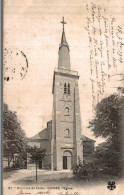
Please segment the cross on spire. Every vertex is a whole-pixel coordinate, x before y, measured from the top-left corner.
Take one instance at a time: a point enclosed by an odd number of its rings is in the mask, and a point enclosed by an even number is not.
[[[62,23],[63,25],[63,32],[64,30],[64,24],[67,24],[66,23],[64,20],[64,16],[63,19],[60,23]]]

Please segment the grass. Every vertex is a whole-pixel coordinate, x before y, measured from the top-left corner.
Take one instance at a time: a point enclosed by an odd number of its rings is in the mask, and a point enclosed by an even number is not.
[[[82,180],[78,181],[79,180],[74,180],[72,173],[68,173],[50,174],[50,173],[46,175],[43,173],[39,175],[38,176],[37,183],[36,181],[35,172],[31,175],[27,177],[16,180],[13,181],[13,184],[27,186],[38,186],[40,185],[44,187],[50,187],[48,186],[54,187],[56,186],[70,188],[75,188],[84,186],[88,187],[90,182],[90,185],[100,185],[102,183],[106,182],[105,180],[101,180],[100,182],[99,178],[97,181],[86,181]]]
[[[8,170],[5,171],[4,169],[3,174],[3,179],[5,179],[10,178],[13,174],[17,172],[17,170],[12,170],[6,171]]]
[[[5,179],[11,182],[11,184],[17,185],[20,186],[34,186],[51,187],[57,187],[59,186],[61,188],[79,188],[83,187],[84,188],[89,186],[98,186],[103,184],[107,185],[106,183],[110,180],[117,181],[118,179],[112,176],[105,175],[101,175],[100,177],[95,180],[89,181],[79,180],[74,180],[72,172],[69,172],[45,171],[38,170],[38,178],[36,183],[35,170],[12,170],[14,171],[4,172],[4,179]]]

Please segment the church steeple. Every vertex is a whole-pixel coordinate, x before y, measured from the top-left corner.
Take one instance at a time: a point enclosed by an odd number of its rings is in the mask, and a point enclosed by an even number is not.
[[[63,21],[60,22],[63,24],[63,30],[62,35],[61,42],[59,46],[59,57],[58,64],[58,68],[66,69],[70,70],[70,59],[69,50],[69,46],[66,40],[64,29],[64,25],[67,23],[64,21],[64,17],[63,16]]]

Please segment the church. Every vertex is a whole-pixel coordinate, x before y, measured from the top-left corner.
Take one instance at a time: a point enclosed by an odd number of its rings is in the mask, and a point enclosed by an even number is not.
[[[88,162],[93,161],[94,155],[94,145],[95,141],[90,139],[85,136],[81,134],[82,130],[81,125],[80,104],[79,99],[79,91],[78,82],[79,76],[77,71],[71,70],[70,57],[69,51],[69,46],[66,40],[64,26],[65,24],[64,17],[62,23],[63,27],[61,41],[59,46],[58,57],[58,66],[55,70],[53,74],[53,83],[52,87],[53,101],[52,120],[47,122],[47,127],[43,130],[34,136],[28,139],[28,145],[32,146],[37,146],[42,149],[46,151],[45,157],[39,161],[39,169],[47,169],[56,170],[71,169],[72,165],[76,163],[79,156],[81,160]],[[28,153],[27,164],[27,168],[31,169],[35,166],[30,156]]]

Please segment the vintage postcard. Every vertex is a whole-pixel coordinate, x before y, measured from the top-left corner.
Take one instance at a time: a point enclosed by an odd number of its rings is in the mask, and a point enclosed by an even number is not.
[[[124,84],[124,0],[106,0],[102,1],[78,0],[4,0],[3,3],[3,195],[35,195],[39,194],[58,195],[91,195],[124,194]]]

